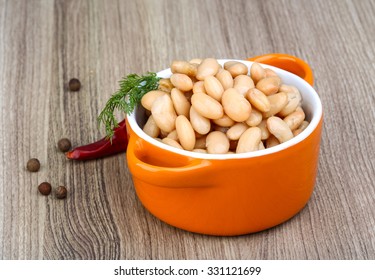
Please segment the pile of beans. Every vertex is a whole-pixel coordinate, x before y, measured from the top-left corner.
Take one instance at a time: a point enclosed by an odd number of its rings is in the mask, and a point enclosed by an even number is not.
[[[304,130],[309,123],[305,120],[305,114],[301,106],[301,94],[296,87],[283,84],[281,79],[272,69],[264,68],[259,63],[253,63],[250,69],[243,63],[235,61],[226,62],[223,67],[213,57],[205,59],[194,59],[190,61],[173,61],[170,68],[173,73],[170,78],[160,80],[158,90],[151,91],[144,95],[141,102],[149,117],[143,128],[145,133],[168,145],[189,151],[214,154],[241,153],[269,148],[289,140]]]

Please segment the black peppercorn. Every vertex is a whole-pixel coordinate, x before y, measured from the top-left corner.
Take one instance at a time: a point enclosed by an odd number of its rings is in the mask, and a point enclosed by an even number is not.
[[[38,187],[39,192],[43,195],[49,195],[51,192],[51,184],[47,182],[42,182],[44,183],[41,183]]]
[[[66,198],[67,194],[67,190],[65,186],[60,186],[56,188],[55,193],[55,194],[58,199],[62,199]]]
[[[58,147],[60,151],[64,152],[68,152],[71,148],[71,144],[70,140],[66,138],[63,138],[58,141]]]
[[[70,80],[69,83],[69,87],[70,91],[79,91],[81,86],[81,84],[79,80],[75,78],[74,78]]]
[[[27,165],[26,167],[28,171],[33,172],[37,172],[40,168],[40,164],[39,160],[35,158],[30,158],[32,159],[28,160]]]

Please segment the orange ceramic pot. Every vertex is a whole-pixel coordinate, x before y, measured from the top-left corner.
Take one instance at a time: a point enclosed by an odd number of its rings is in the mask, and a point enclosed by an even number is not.
[[[140,107],[127,117],[128,134],[130,138],[127,151],[128,166],[132,176],[137,195],[144,206],[154,215],[166,223],[185,230],[203,234],[228,236],[245,234],[264,230],[282,223],[297,214],[307,203],[313,191],[317,172],[318,159],[322,125],[322,106],[318,94],[308,82],[312,83],[312,74],[307,64],[295,57],[280,54],[268,55],[272,61],[265,59],[264,56],[254,58],[263,63],[271,63],[277,60],[278,66],[289,70],[296,69],[298,76],[282,69],[266,65],[277,73],[282,78],[283,83],[296,86],[302,94],[304,108],[309,125],[302,133],[290,140],[277,146],[260,151],[238,154],[217,155],[196,153],[180,150],[166,145],[146,135],[141,128],[146,121],[144,110]],[[167,69],[158,73],[159,77],[167,77],[172,73]],[[253,62],[241,61],[250,67]],[[228,60],[218,60],[222,63]]]

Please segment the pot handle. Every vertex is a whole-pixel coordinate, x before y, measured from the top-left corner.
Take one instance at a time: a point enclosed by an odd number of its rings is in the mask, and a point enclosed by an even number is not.
[[[152,185],[158,185],[163,187],[178,188],[201,187],[212,185],[211,161],[203,159],[191,158],[177,154],[171,154],[166,160],[165,150],[159,154],[156,149],[151,150],[146,146],[147,142],[142,139],[131,135],[127,151],[127,160],[129,169],[134,177]],[[168,161],[173,163],[174,166],[168,166]],[[161,159],[165,163],[159,164],[159,163]]]
[[[274,66],[292,73],[302,78],[312,86],[314,81],[312,69],[310,67],[306,62],[299,58],[291,55],[278,53],[273,53],[247,58],[247,60]]]

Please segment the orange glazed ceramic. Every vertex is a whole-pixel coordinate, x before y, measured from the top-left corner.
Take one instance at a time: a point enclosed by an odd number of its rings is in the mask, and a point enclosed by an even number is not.
[[[127,153],[128,166],[132,176],[137,195],[144,206],[154,215],[166,223],[185,230],[203,234],[229,236],[246,234],[264,230],[282,223],[297,214],[307,203],[313,191],[317,172],[318,159],[322,125],[322,106],[318,95],[311,85],[313,81],[311,71],[307,64],[301,60],[288,55],[272,54],[251,59],[265,64],[276,65],[280,68],[264,65],[275,71],[282,78],[283,83],[296,86],[300,90],[303,100],[303,107],[310,125],[300,134],[286,142],[264,150],[238,154],[203,154],[180,150],[166,145],[146,135],[141,128],[147,119],[141,106],[126,118],[129,138]],[[159,77],[167,77],[172,73],[167,69],[158,73]],[[241,61],[250,67],[253,62]],[[222,64],[229,60],[217,60]],[[295,74],[281,69],[287,69]]]

